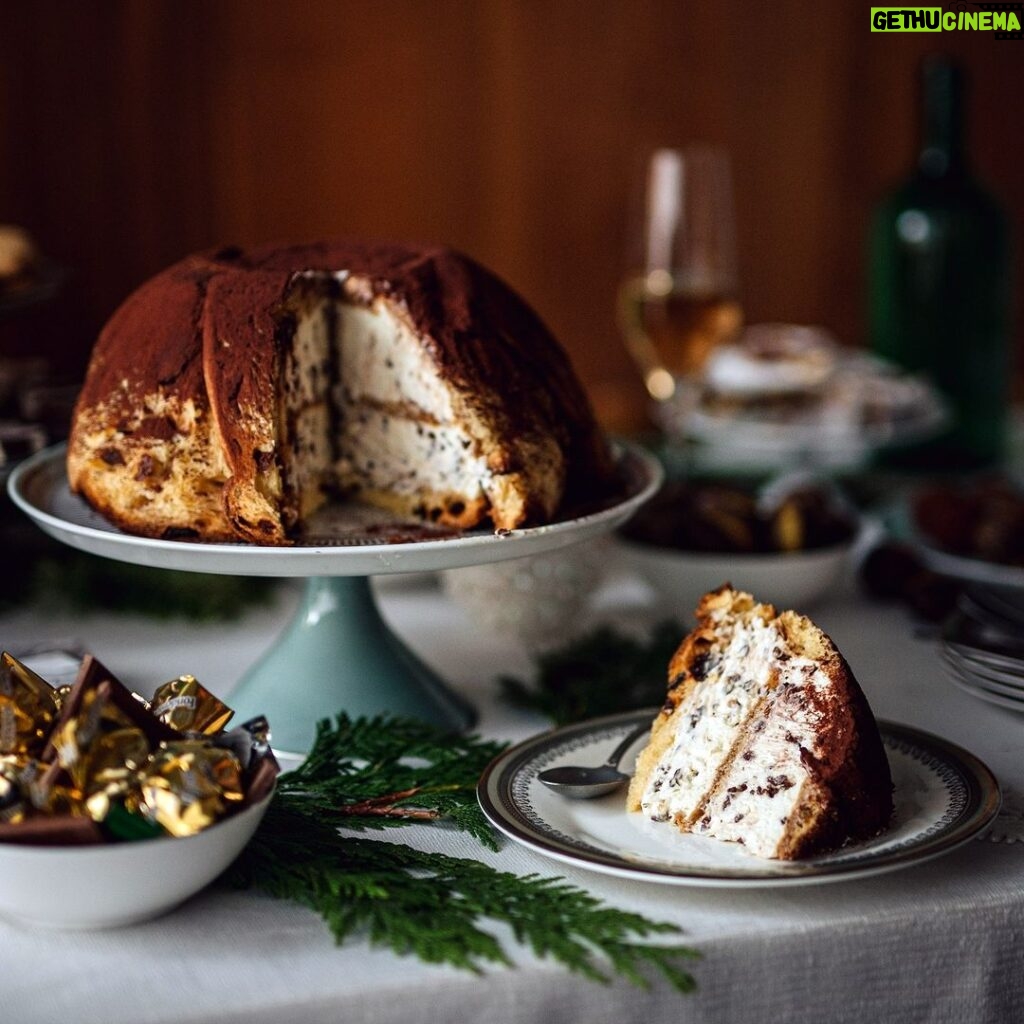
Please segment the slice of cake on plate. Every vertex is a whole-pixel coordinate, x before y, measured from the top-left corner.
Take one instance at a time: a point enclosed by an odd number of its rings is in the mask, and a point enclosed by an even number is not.
[[[742,844],[750,853],[764,858],[797,859],[834,849],[848,841],[871,837],[886,827],[892,812],[892,783],[887,759],[873,714],[847,663],[831,641],[811,620],[792,611],[781,612],[727,585],[704,596],[697,610],[698,627],[684,639],[669,665],[669,695],[653,725],[649,743],[639,756],[628,796],[629,809],[685,831]]]

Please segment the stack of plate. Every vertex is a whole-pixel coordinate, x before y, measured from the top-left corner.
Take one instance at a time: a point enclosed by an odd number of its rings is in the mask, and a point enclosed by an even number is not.
[[[954,684],[982,700],[1005,708],[1024,712],[1024,593],[1006,588],[978,587],[967,589],[959,598],[956,611],[943,630],[942,653]]]

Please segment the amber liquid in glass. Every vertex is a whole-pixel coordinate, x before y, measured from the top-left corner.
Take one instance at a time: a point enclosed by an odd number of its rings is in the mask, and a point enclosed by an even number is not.
[[[712,351],[720,345],[734,339],[742,324],[742,309],[735,297],[717,292],[686,287],[666,273],[658,271],[628,279],[620,291],[620,317],[622,330],[629,349],[643,374],[648,391],[655,400],[663,401],[673,396],[679,378],[692,377],[700,371]]]

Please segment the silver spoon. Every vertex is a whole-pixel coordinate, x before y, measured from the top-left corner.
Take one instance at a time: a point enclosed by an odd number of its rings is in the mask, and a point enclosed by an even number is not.
[[[644,724],[631,731],[612,752],[604,764],[596,767],[572,766],[559,766],[539,772],[537,779],[562,796],[578,799],[586,799],[608,794],[630,780],[630,776],[617,769],[619,762],[636,739],[650,730],[650,724]]]

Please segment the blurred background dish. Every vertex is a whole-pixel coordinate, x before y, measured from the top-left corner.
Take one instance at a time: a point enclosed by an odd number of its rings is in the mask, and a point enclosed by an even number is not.
[[[831,548],[802,552],[748,555],[704,554],[661,549],[620,539],[618,545],[622,562],[653,588],[658,599],[657,611],[665,617],[675,616],[689,621],[701,595],[728,582],[738,588],[752,592],[781,609],[804,609],[820,601],[843,579],[853,563],[854,542],[850,540]]]
[[[857,514],[834,486],[800,473],[774,478],[756,486],[716,478],[677,480],[665,483],[656,495],[619,532],[634,543],[701,554],[783,554],[833,547],[851,540],[857,532]]]
[[[797,402],[819,391],[834,374],[839,355],[835,341],[822,328],[785,324],[756,324],[746,328],[737,342],[720,346],[710,353],[704,365],[701,381],[703,388],[711,398],[727,401],[763,403],[770,402],[773,396],[781,400],[788,398]]]
[[[989,473],[981,476],[961,477],[912,483],[888,502],[885,513],[888,528],[895,538],[892,547],[903,546],[905,557],[912,557],[923,567],[956,585],[975,584],[994,595],[1024,591],[1024,491],[1014,479],[1003,473]]]
[[[843,347],[821,328],[792,324],[756,324],[745,328],[735,342],[724,344],[711,353],[695,381],[695,393],[680,403],[673,395],[658,406],[657,417],[670,443],[692,444],[691,459],[699,467],[733,471],[777,469],[800,466],[849,471],[863,467],[878,451],[924,441],[940,432],[949,418],[942,396],[921,376],[910,375],[875,357]]]
[[[979,478],[930,484],[919,487],[911,498],[912,524],[918,536],[928,544],[948,554],[995,564],[1024,568],[1024,491],[1005,475],[994,474]]]
[[[860,517],[831,486],[795,477],[780,479],[758,489],[722,481],[675,481],[669,484],[618,533],[617,544],[620,563],[643,580],[655,591],[659,612],[689,618],[702,594],[727,582],[760,595],[781,608],[801,608],[814,603],[836,587],[850,568],[863,530]]]
[[[24,227],[12,224],[0,224],[0,317],[43,303],[55,297],[65,278],[64,270],[47,259],[40,250],[34,238]]]

